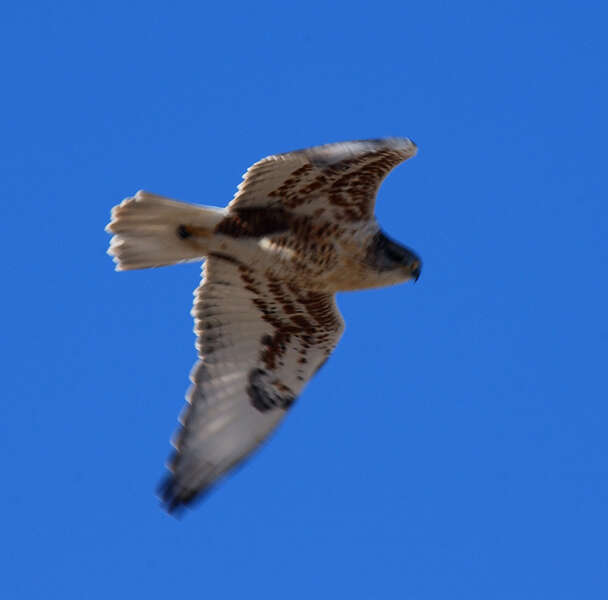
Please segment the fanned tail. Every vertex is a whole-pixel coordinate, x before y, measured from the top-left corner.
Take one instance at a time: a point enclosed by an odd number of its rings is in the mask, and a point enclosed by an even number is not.
[[[111,222],[106,226],[106,231],[113,234],[108,252],[117,264],[116,270],[142,269],[201,259],[207,254],[215,228],[225,215],[225,210],[183,203],[143,191],[138,191],[135,196],[128,198],[112,209]]]

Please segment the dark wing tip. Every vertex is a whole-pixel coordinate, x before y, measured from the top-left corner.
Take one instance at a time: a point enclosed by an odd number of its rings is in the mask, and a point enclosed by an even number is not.
[[[177,481],[173,474],[169,474],[162,479],[157,488],[157,494],[161,502],[162,506],[167,513],[179,518],[183,515],[185,509],[190,507],[199,501],[205,496],[212,486],[211,485],[198,489],[194,490],[182,487]]]
[[[157,489],[157,493],[160,499],[161,504],[166,511],[173,516],[180,517],[187,506],[192,503],[198,494],[195,492],[187,492],[179,486],[174,476],[171,474],[165,477],[160,483]]]

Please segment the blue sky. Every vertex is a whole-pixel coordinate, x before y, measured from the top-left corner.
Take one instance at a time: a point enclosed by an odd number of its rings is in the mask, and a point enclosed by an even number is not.
[[[608,51],[605,32],[607,10],[602,2],[408,2],[118,3],[17,3],[4,7],[0,27],[3,67],[0,224],[4,249],[4,401],[0,405],[0,446],[4,455],[0,592],[3,598],[195,597],[473,599],[604,598],[608,596],[607,284],[608,226],[606,171]],[[388,135],[409,136],[417,142],[420,154],[391,174],[381,189],[376,213],[387,233],[420,252],[425,266],[419,284],[339,296],[348,329],[330,362],[311,383],[274,439],[249,463],[179,522],[160,511],[155,493],[195,356],[189,308],[200,270],[197,265],[114,274],[104,230],[112,205],[141,188],[192,202],[224,206],[248,165],[265,155],[327,142]]]

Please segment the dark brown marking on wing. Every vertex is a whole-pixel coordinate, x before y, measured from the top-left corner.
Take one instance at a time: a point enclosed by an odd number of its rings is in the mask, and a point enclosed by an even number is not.
[[[335,314],[333,306],[329,299],[329,297],[326,293],[309,291],[304,295],[300,296],[298,299],[304,306],[311,317],[316,323],[318,327],[329,332],[337,330],[341,324]]]
[[[258,411],[263,413],[278,408],[284,410],[289,409],[293,404],[295,400],[295,395],[288,386],[284,385],[281,381],[275,378],[271,380],[271,375],[263,369],[252,369],[249,374],[247,392],[249,396],[251,405]]]
[[[292,334],[284,329],[282,330],[277,330],[271,339],[269,344],[267,344],[260,357],[262,361],[268,369],[272,370],[276,369],[280,358],[286,353],[288,346],[291,340]]]
[[[256,294],[250,300],[260,313],[261,318],[272,328],[270,333],[264,334],[260,340],[261,347],[259,357],[261,363],[267,371],[275,371],[284,365],[284,359],[290,348],[299,355],[296,377],[300,382],[304,379],[301,365],[308,364],[307,354],[309,350],[317,345],[326,346],[328,354],[332,350],[331,335],[340,328],[340,324],[333,313],[333,303],[331,296],[322,293],[304,292],[294,283],[284,281],[266,274],[263,280],[259,279],[256,273],[243,264],[239,268],[240,276],[246,288]]]
[[[303,315],[297,314],[290,317],[291,322],[295,324],[302,332],[310,332],[314,331],[314,325],[307,319]]]
[[[402,161],[403,157],[397,152],[386,150],[378,153],[368,153],[351,162],[350,167],[359,167],[345,173],[335,179],[328,189],[330,203],[338,208],[337,216],[347,221],[354,221],[367,218],[371,216],[370,212],[377,189],[390,170]]]
[[[349,222],[371,217],[376,193],[381,182],[391,169],[413,155],[412,148],[386,140],[365,140],[363,144],[356,142],[351,145],[321,146],[268,158],[257,163],[249,170],[237,195],[235,205],[242,202],[252,205],[256,200],[254,196],[247,198],[247,190],[262,192],[259,202],[272,207],[282,206],[292,210],[311,205],[310,213],[317,218],[324,212],[316,213],[320,209],[330,208],[333,218]],[[334,203],[329,199],[333,195]]]
[[[176,233],[179,238],[183,240],[189,238],[192,234],[189,227],[185,226],[187,225],[180,224],[176,229]]]
[[[299,353],[297,379],[303,380],[300,366],[308,363],[307,353],[313,347],[325,347],[328,356],[333,347],[333,334],[340,329],[340,322],[336,316],[331,296],[318,292],[304,292],[292,284],[288,285],[271,277],[267,285],[270,298],[259,297],[252,300],[261,313],[263,319],[273,327],[273,334],[263,336],[260,357],[262,363],[270,372],[283,364],[282,360],[291,346]]]
[[[296,186],[301,183],[304,176],[313,169],[313,165],[307,163],[292,172],[279,187],[267,194],[272,198],[286,199],[293,195]]]
[[[259,285],[254,276],[252,269],[242,264],[239,268],[239,273],[242,280],[246,289],[258,295],[261,293]]]
[[[310,182],[301,181],[299,188],[296,184],[297,170],[275,191],[275,195],[279,196],[286,207],[294,209],[303,204],[309,203],[323,193],[328,194],[329,204],[339,208],[336,214],[341,220],[354,221],[371,217],[375,195],[381,182],[392,169],[404,159],[398,151],[384,150],[379,152],[371,152],[324,166],[322,171]]]
[[[312,165],[305,165],[292,172],[279,187],[269,193],[269,197],[278,198],[286,208],[293,209],[311,202],[323,194],[328,194],[329,204],[339,208],[337,215],[340,219],[351,221],[370,218],[375,195],[381,182],[391,170],[404,159],[400,151],[388,150],[370,152],[334,163],[327,163],[323,161],[312,162],[316,167],[322,169],[311,181],[306,179]],[[317,218],[323,213],[316,209],[315,214]]]
[[[273,234],[285,232],[289,229],[291,220],[289,214],[282,208],[257,208],[243,208],[232,211],[215,227],[215,232],[237,238],[240,237],[261,237]]]
[[[222,260],[238,266],[243,266],[242,263],[233,257],[229,255],[223,254],[224,253],[211,252],[208,256]]]
[[[265,337],[260,358],[268,370],[276,369],[281,359],[285,354],[291,341],[292,336],[298,333],[298,328],[281,317],[283,313],[289,314],[296,311],[281,282],[275,278],[270,278],[267,285],[270,298],[258,297],[253,299],[254,304],[262,314],[262,319],[271,325],[274,330],[274,335]]]

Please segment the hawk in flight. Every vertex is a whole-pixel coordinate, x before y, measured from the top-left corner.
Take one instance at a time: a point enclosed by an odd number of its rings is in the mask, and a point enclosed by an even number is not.
[[[233,199],[225,209],[191,205],[141,191],[113,208],[107,231],[113,235],[108,253],[114,257],[117,270],[141,269],[204,259],[202,282],[196,291],[193,310],[199,360],[191,372],[191,385],[168,467],[170,472],[160,489],[161,498],[170,512],[182,507],[209,489],[220,477],[243,460],[276,428],[307,382],[328,358],[341,336],[345,326],[335,301],[336,292],[387,286],[420,277],[421,259],[411,250],[385,236],[374,217],[375,196],[382,181],[394,167],[417,153],[415,143],[403,137],[330,144],[264,158],[249,168]]]

